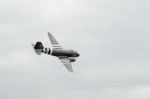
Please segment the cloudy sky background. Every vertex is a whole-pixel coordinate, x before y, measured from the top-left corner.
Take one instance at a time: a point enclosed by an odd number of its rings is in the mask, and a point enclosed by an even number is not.
[[[93,99],[150,99],[150,40],[150,28],[149,30],[150,22],[150,1],[148,0],[52,0],[1,0],[0,5],[0,54],[0,98],[3,99]],[[61,45],[67,48],[71,48],[77,50],[81,55],[75,63],[73,63],[74,73],[70,74],[56,58],[45,55],[37,56],[31,46],[31,43],[35,43],[37,41],[42,41],[45,46],[51,46],[47,36],[48,31],[52,32]]]

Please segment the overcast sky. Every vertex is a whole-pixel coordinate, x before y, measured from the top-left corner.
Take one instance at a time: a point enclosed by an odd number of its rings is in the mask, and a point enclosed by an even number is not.
[[[150,0],[5,0],[1,0],[0,5],[0,72],[0,99],[150,99],[150,21]],[[77,50],[80,54],[80,56],[74,64],[73,62],[74,73],[69,73],[57,58],[45,55],[37,56],[31,46],[31,43],[35,43],[37,41],[42,41],[45,47],[49,47],[50,43],[46,32],[51,32],[63,47]]]

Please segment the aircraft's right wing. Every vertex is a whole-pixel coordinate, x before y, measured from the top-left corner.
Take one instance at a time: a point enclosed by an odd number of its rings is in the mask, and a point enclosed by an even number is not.
[[[62,49],[62,48],[55,38],[54,37],[50,32],[48,32],[48,36],[52,45],[53,48],[58,48]]]
[[[63,58],[59,57],[60,60],[69,72],[73,72],[72,66],[70,60],[67,58]]]

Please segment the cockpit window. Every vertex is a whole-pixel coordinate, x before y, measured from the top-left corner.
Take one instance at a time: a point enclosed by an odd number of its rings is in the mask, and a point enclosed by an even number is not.
[[[76,56],[76,51],[72,50],[73,56]]]

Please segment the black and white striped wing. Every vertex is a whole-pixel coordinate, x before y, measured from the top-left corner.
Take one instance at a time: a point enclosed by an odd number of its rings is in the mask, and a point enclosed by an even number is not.
[[[60,60],[69,72],[73,72],[72,64],[71,63],[69,59],[67,58],[59,58]]]

